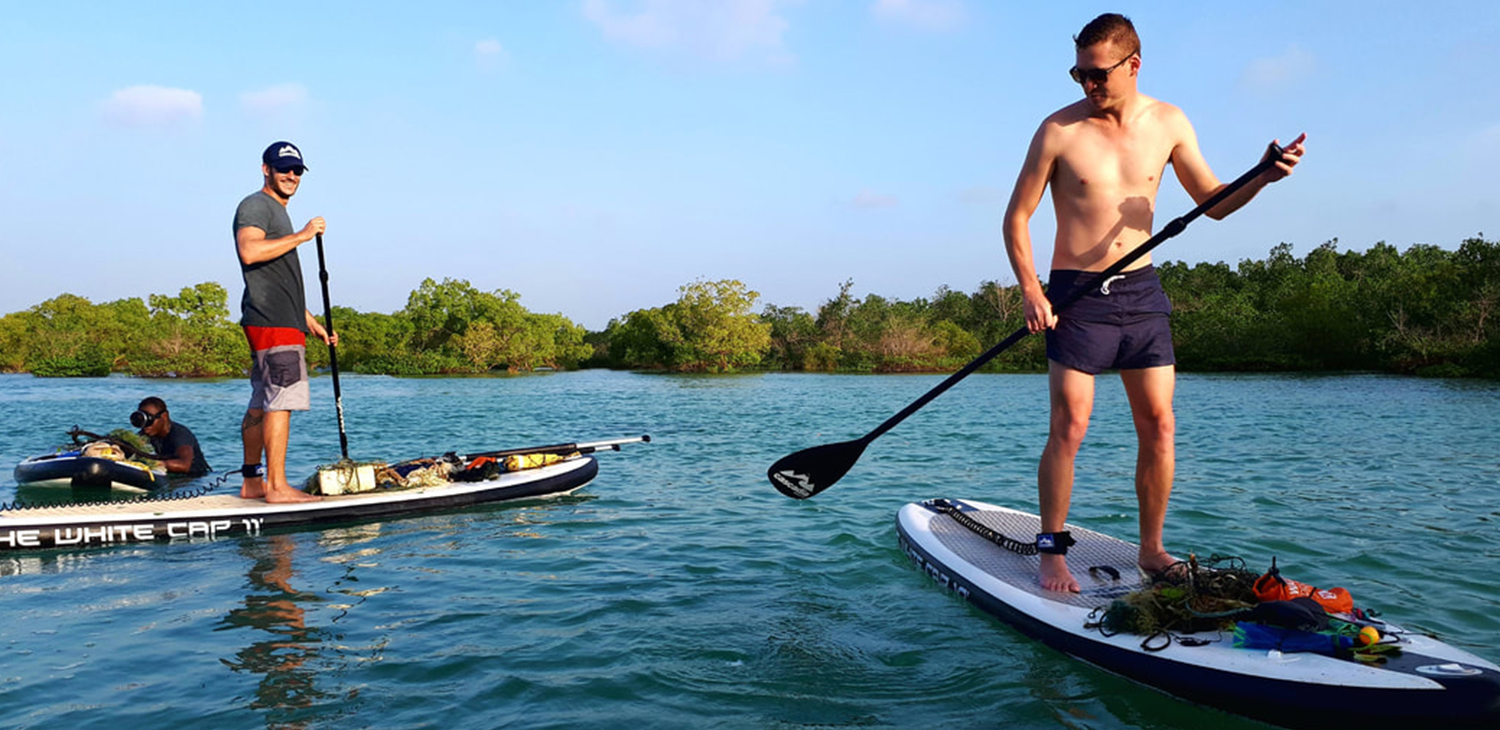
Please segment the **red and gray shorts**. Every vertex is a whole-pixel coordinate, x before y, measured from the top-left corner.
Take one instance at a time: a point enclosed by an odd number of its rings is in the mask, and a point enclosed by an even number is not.
[[[1049,277],[1048,298],[1057,302],[1081,286],[1090,292],[1061,312],[1056,326],[1046,332],[1047,358],[1090,375],[1108,370],[1142,369],[1176,364],[1168,317],[1171,307],[1154,268],[1150,265],[1099,281],[1097,272],[1054,270]]]
[[[305,348],[306,334],[296,328],[245,326],[244,330],[252,352],[252,365],[250,373],[252,392],[248,408],[266,411],[304,411],[310,409],[310,392],[306,364]]]

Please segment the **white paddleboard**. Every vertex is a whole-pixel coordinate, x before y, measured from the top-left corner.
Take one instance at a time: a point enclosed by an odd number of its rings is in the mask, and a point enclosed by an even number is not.
[[[902,549],[930,577],[1006,623],[1064,653],[1181,698],[1287,727],[1352,728],[1403,727],[1500,727],[1500,666],[1437,640],[1387,627],[1399,639],[1401,651],[1379,665],[1315,654],[1234,648],[1231,632],[1203,632],[1187,635],[1189,642],[1172,641],[1157,651],[1142,647],[1143,636],[1125,633],[1108,636],[1085,625],[1099,620],[1089,613],[1143,586],[1136,567],[1137,545],[1069,524],[1075,543],[1067,552],[1069,566],[1083,589],[1079,594],[1042,590],[1038,578],[1039,558],[1009,551],[939,510],[934,503],[944,503],[988,529],[1022,543],[1031,543],[1041,526],[1037,515],[971,500],[933,500],[903,506],[897,518]]]

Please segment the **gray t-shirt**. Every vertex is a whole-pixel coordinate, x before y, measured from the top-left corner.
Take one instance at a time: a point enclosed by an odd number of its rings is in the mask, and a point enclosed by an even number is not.
[[[297,249],[294,248],[276,259],[249,265],[240,262],[245,286],[241,304],[242,317],[239,323],[243,326],[286,327],[308,332],[305,315],[306,309],[303,276]],[[264,231],[267,239],[281,238],[296,233],[285,206],[263,191],[257,191],[242,200],[235,213],[233,229],[236,238],[240,228],[255,227]]]

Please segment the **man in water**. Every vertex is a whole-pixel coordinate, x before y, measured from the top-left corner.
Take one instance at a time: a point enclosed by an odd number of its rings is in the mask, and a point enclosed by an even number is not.
[[[1064,557],[1070,538],[1064,531],[1073,485],[1074,461],[1085,434],[1093,406],[1095,375],[1108,369],[1118,369],[1130,403],[1139,444],[1135,480],[1139,504],[1140,548],[1137,563],[1147,572],[1163,571],[1177,560],[1165,550],[1162,534],[1175,466],[1173,401],[1175,362],[1167,319],[1170,306],[1147,255],[1121,275],[1100,283],[1096,275],[1151,236],[1155,198],[1165,166],[1170,163],[1180,184],[1198,204],[1224,188],[1201,155],[1193,128],[1181,109],[1137,92],[1142,59],[1139,38],[1128,18],[1106,13],[1089,22],[1075,39],[1076,64],[1069,72],[1086,97],[1046,117],[1032,140],[1003,220],[1006,250],[1023,294],[1026,325],[1033,332],[1046,330],[1050,402],[1049,436],[1038,468],[1040,583],[1046,590],[1079,591]],[[1058,301],[1076,287],[1088,287],[1092,292],[1062,313],[1055,312],[1039,281],[1033,259],[1028,223],[1049,185],[1057,222],[1049,289]],[[1288,176],[1304,151],[1305,133],[1287,146],[1277,164],[1206,213],[1219,220],[1244,205],[1266,185]]]
[[[309,332],[336,346],[337,336],[327,331],[306,308],[302,272],[296,248],[326,231],[325,219],[315,216],[300,231],[293,228],[286,206],[297,190],[306,167],[299,149],[289,142],[275,142],[264,151],[262,160],[263,188],[241,200],[234,217],[233,232],[245,286],[241,322],[252,352],[251,397],[242,425],[244,457],[242,498],[262,498],[271,503],[314,501],[318,498],[291,487],[284,474],[290,412],[311,408],[305,353],[305,340]],[[258,475],[262,454],[266,457],[264,477]]]
[[[141,400],[136,411],[130,417],[131,424],[149,439],[154,453],[166,457],[161,461],[168,474],[196,477],[206,474],[211,470],[192,431],[185,425],[172,420],[165,403],[161,398],[153,396]]]

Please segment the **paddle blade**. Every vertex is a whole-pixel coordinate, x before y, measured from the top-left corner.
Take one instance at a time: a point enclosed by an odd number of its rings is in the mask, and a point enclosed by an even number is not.
[[[824,445],[802,450],[781,458],[768,469],[767,475],[774,487],[783,494],[794,499],[807,499],[830,487],[851,469],[869,443],[861,439]]]

